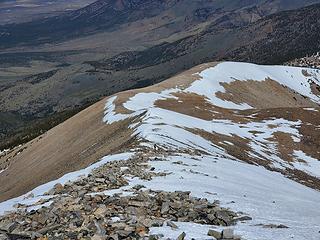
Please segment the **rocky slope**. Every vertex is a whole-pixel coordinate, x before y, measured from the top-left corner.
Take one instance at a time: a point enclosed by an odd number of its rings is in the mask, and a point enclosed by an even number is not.
[[[313,68],[320,69],[320,54],[318,51],[317,53],[310,56],[307,56],[302,58],[298,58],[293,60],[286,63],[286,65],[290,66],[303,67]]]
[[[262,66],[246,63],[224,62],[203,64],[151,87],[123,92],[110,96],[49,131],[42,136],[26,144],[2,153],[0,181],[7,183],[0,186],[1,211],[0,230],[4,239],[28,239],[32,238],[45,239],[209,239],[219,238],[230,239],[319,239],[319,198],[320,194],[319,129],[320,77],[318,69],[300,68],[284,66]]]

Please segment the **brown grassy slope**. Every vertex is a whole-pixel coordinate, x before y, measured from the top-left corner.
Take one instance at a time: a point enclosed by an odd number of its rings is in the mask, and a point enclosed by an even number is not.
[[[0,175],[0,201],[1,201],[24,194],[39,185],[55,179],[63,175],[68,172],[81,169],[96,161],[106,155],[115,152],[120,148],[124,148],[132,139],[132,132],[127,127],[129,120],[109,125],[102,122],[105,100],[102,100],[81,112],[63,123],[52,129],[40,137],[26,144],[17,150],[4,157],[0,158],[0,163],[4,163],[8,158],[13,157],[6,163],[10,165],[4,173]]]
[[[108,125],[103,122],[104,110],[106,99],[104,99],[79,113],[46,133],[38,138],[16,149],[7,155],[0,158],[0,169],[8,169],[0,175],[0,183],[7,183],[5,184],[0,184],[0,201],[21,195],[44,183],[58,178],[69,172],[81,169],[98,160],[102,157],[117,151],[126,149],[134,139],[132,130],[128,129],[128,125],[133,119],[118,122]],[[194,74],[204,69],[214,65],[217,63],[211,63],[198,66],[156,85],[141,89],[125,91],[119,94],[116,103],[118,112],[128,113],[127,109],[121,107],[124,102],[139,92],[160,92],[165,89],[177,86],[184,88],[188,86],[198,78]]]

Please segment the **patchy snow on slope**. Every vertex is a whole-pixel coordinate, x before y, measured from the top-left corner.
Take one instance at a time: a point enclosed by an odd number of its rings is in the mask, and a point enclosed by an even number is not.
[[[294,167],[294,168],[305,172],[309,174],[318,178],[320,178],[320,161],[310,156],[307,156],[304,152],[300,150],[300,151],[295,150],[293,155],[298,161],[293,162],[292,164]]]
[[[261,159],[269,159],[272,166],[280,168],[289,167],[289,165],[279,157],[279,153],[277,149],[276,143],[270,140],[275,133],[282,132],[290,135],[294,142],[299,142],[301,137],[297,128],[301,126],[301,121],[290,121],[283,119],[272,119],[259,122],[239,123],[228,120],[215,120],[209,121],[154,106],[155,100],[163,99],[170,90],[159,94],[151,93],[151,97],[147,98],[149,93],[140,93],[133,97],[123,105],[128,109],[140,113],[145,112],[140,124],[130,126],[136,130],[134,134],[145,140],[159,145],[165,148],[169,147],[173,149],[180,149],[199,150],[211,154],[227,155],[227,153],[220,147],[205,139],[198,134],[189,130],[199,130],[207,132],[231,137],[238,136],[250,142],[249,145],[252,150],[250,154],[255,157]],[[121,119],[124,114],[117,114],[113,112],[111,117],[107,114],[104,121],[110,123],[117,119]],[[108,108],[113,110],[114,106]],[[147,102],[142,102],[144,98]],[[112,111],[108,110],[109,114]]]
[[[2,215],[9,211],[15,210],[14,205],[19,204],[27,205],[28,206],[36,204],[39,200],[44,199],[49,199],[53,196],[45,196],[44,194],[53,188],[57,183],[64,184],[70,181],[74,181],[81,177],[85,177],[86,176],[95,169],[111,161],[124,160],[128,160],[135,153],[120,153],[122,154],[110,155],[103,158],[98,162],[91,165],[86,168],[81,170],[68,173],[58,179],[44,184],[37,187],[31,191],[23,195],[0,203],[0,215]]]
[[[275,118],[257,122],[252,114],[252,122],[244,123],[234,122],[230,120],[216,119],[209,121],[157,107],[155,101],[176,98],[173,93],[181,92],[201,94],[213,105],[229,109],[248,109],[253,108],[245,103],[241,104],[225,101],[216,97],[216,93],[226,91],[220,83],[229,83],[237,80],[244,81],[248,80],[263,81],[271,79],[309,98],[316,103],[320,103],[320,98],[312,93],[310,86],[311,80],[319,84],[320,73],[312,69],[278,66],[261,66],[245,63],[226,62],[200,72],[200,79],[195,81],[185,89],[170,89],[157,93],[138,93],[122,105],[134,113],[144,113],[139,124],[131,125],[137,136],[144,140],[141,145],[151,147],[155,144],[170,151],[177,152],[184,150],[191,152],[198,150],[207,155],[198,156],[190,155],[171,155],[165,157],[165,161],[150,161],[151,166],[160,172],[171,173],[164,177],[157,177],[148,182],[137,178],[127,179],[131,184],[120,189],[103,192],[109,195],[117,193],[130,194],[129,188],[137,184],[142,184],[148,189],[170,191],[191,191],[193,196],[206,198],[213,201],[219,199],[222,205],[235,211],[239,211],[251,216],[254,220],[240,223],[235,226],[236,233],[250,240],[259,240],[274,239],[278,240],[301,239],[316,240],[320,239],[320,193],[293,181],[278,173],[269,171],[262,167],[250,165],[239,161],[225,152],[225,150],[200,135],[200,131],[231,137],[236,136],[248,141],[251,149],[249,154],[253,157],[270,162],[270,166],[280,169],[293,168],[302,170],[314,176],[319,177],[320,169],[319,161],[308,156],[301,151],[294,151],[295,162],[289,163],[281,159],[276,140],[272,140],[277,132],[290,135],[294,143],[299,143],[302,137],[299,132],[302,122]],[[151,233],[162,233],[165,237],[176,238],[182,230],[187,233],[188,239],[192,237],[196,239],[208,239],[207,231],[210,226],[188,223],[177,223],[181,229],[175,231],[166,227],[152,229]],[[112,101],[107,104],[107,112],[112,114],[105,117],[105,122],[110,123],[117,119],[124,119],[124,115],[118,115],[115,111],[115,107]],[[278,229],[265,227],[271,224],[282,224],[289,227]],[[182,164],[171,164],[181,160]],[[232,146],[230,141],[223,141]],[[315,109],[305,108],[313,112]]]
[[[125,114],[115,113],[115,106],[114,101],[116,100],[117,96],[113,96],[108,99],[106,105],[105,104],[105,109],[103,121],[110,124],[114,122],[115,122],[127,119],[127,118],[136,115],[134,114]],[[137,115],[140,113],[136,113]]]
[[[224,101],[216,97],[217,92],[225,93],[225,90],[220,83],[230,83],[236,80],[244,81],[248,80],[263,81],[268,79],[272,79],[285,86],[309,98],[319,104],[320,100],[319,96],[312,93],[310,86],[311,80],[316,83],[320,84],[320,72],[314,69],[283,66],[262,66],[249,63],[229,62],[223,62],[214,67],[206,69],[199,74],[202,78],[199,80],[194,82],[191,87],[187,88],[186,91],[193,92],[206,96],[210,100],[212,104],[225,108],[236,109],[241,109],[252,108],[246,104],[237,104],[230,102]],[[309,76],[305,76],[303,72],[307,72]]]
[[[179,92],[194,93],[205,96],[212,104],[227,108],[232,106],[230,104],[216,98],[215,93],[224,90],[219,82],[230,82],[236,80],[253,80],[262,81],[270,78],[297,91],[318,101],[318,97],[312,94],[308,83],[308,79],[303,75],[303,70],[309,73],[316,82],[320,75],[311,69],[277,66],[261,66],[252,64],[242,63],[226,62],[205,70],[200,73],[201,78],[193,82],[190,87],[183,90],[176,88],[168,89],[158,93],[153,92],[139,93],[127,100],[122,106],[133,112],[130,114],[124,114],[116,113],[116,107],[114,103],[116,96],[109,99],[106,105],[106,114],[104,118],[105,122],[110,123],[138,115],[144,113],[140,123],[132,124],[130,127],[134,129],[136,135],[148,142],[162,146],[164,148],[178,149],[199,150],[208,154],[217,154],[226,156],[233,160],[233,157],[227,154],[225,150],[199,135],[198,131],[202,131],[214,134],[231,137],[237,136],[248,142],[248,144],[251,149],[248,153],[251,157],[269,162],[268,165],[273,168],[279,169],[292,168],[299,165],[301,170],[301,164],[292,165],[281,159],[276,140],[273,140],[276,133],[281,133],[288,134],[295,143],[299,143],[301,138],[298,129],[301,127],[302,121],[291,121],[284,119],[271,119],[258,122],[253,119],[251,122],[245,123],[234,122],[230,120],[216,119],[209,121],[199,118],[161,108],[155,106],[155,102],[159,100],[172,99],[178,99],[172,94]],[[231,108],[244,109],[234,106]],[[250,106],[245,106],[245,108],[250,108]]]

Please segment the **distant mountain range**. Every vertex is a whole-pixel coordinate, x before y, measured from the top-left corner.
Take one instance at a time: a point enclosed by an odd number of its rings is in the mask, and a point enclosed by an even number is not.
[[[83,8],[60,15],[39,21],[34,21],[27,23],[15,25],[10,25],[0,28],[2,35],[0,39],[1,47],[5,47],[14,46],[18,44],[29,44],[50,43],[54,41],[60,42],[65,40],[83,36],[87,36],[97,32],[108,31],[116,31],[119,26],[126,24],[131,24],[138,21],[143,21],[155,24],[155,27],[165,27],[180,32],[197,25],[204,21],[229,27],[234,27],[243,26],[270,14],[285,10],[294,9],[302,7],[320,1],[314,0],[305,1],[297,0],[289,2],[285,0],[271,1],[260,0],[236,1],[226,1],[218,0],[214,1],[198,0],[193,1],[181,0],[140,0],[99,0]],[[154,22],[157,17],[163,21]]]
[[[47,0],[2,0],[0,3],[0,25],[26,22],[39,19],[46,18],[58,15],[66,12],[75,10],[83,7],[95,1],[93,0],[67,0],[69,1],[61,0],[53,0],[55,1]]]

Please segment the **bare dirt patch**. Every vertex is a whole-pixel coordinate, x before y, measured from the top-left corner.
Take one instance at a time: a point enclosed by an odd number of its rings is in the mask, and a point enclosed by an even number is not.
[[[119,94],[117,94],[117,97],[114,103],[116,107],[115,111],[116,113],[129,114],[133,112],[127,109],[122,105],[126,102],[132,97],[139,93],[148,93],[152,92],[156,93],[160,93],[164,90],[169,89],[179,88],[179,89],[183,90],[187,88],[195,81],[200,79],[199,73],[207,68],[216,66],[219,63],[214,62],[208,63],[197,66],[186,71],[160,83],[155,85],[140,89],[130,90],[122,92]]]
[[[215,95],[225,101],[230,101],[239,104],[246,103],[255,108],[262,109],[266,108],[293,107],[317,107],[318,105],[310,100],[288,88],[271,79],[268,79],[264,81],[256,81],[252,80],[242,81],[236,80],[230,83],[219,83],[224,87],[226,91],[225,93],[219,92]]]

